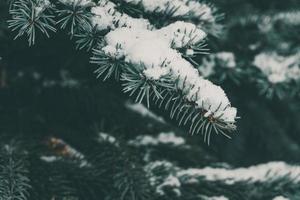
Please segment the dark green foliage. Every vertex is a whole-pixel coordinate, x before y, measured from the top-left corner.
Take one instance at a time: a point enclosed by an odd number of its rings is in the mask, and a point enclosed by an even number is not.
[[[227,134],[233,132],[236,128],[234,124],[228,123],[223,121],[218,118],[208,117],[204,117],[205,111],[196,107],[194,103],[186,100],[185,98],[185,94],[183,94],[179,91],[174,90],[170,91],[165,90],[161,93],[162,98],[158,98],[154,96],[155,102],[159,108],[164,108],[165,110],[169,110],[171,119],[174,119],[179,122],[179,125],[189,125],[189,132],[191,135],[198,134],[202,134],[205,143],[210,144],[211,133],[219,134],[220,133],[228,138],[232,138]],[[219,108],[215,111],[216,113]]]
[[[144,100],[146,99],[147,105],[149,108],[150,104],[150,99],[153,94],[154,98],[163,99],[162,92],[171,90],[174,88],[174,84],[171,77],[168,75],[166,75],[157,80],[148,79],[142,72],[142,70],[144,67],[141,63],[141,65],[136,68],[136,67],[127,66],[122,74],[121,79],[124,83],[122,84],[124,88],[123,90],[126,94],[128,91],[130,96],[134,95],[136,96],[135,101],[140,103]],[[137,68],[141,68],[142,69],[137,69]]]
[[[81,1],[75,1],[70,5],[66,5],[64,4],[60,6],[58,6],[57,12],[59,20],[55,23],[59,24],[61,29],[68,29],[67,31],[71,34],[71,38],[75,33],[77,29],[78,30],[82,29],[86,27],[90,24],[90,21],[91,13],[86,11],[93,5],[91,4],[81,5]]]
[[[38,31],[45,35],[49,38],[49,31],[55,32],[54,23],[55,25],[54,17],[48,9],[51,9],[51,5],[44,5],[44,0],[18,0],[13,3],[10,10],[11,20],[8,20],[9,26],[13,31],[17,31],[16,39],[21,36],[26,35],[28,38],[29,45],[33,45],[35,43],[37,32]]]
[[[0,163],[0,200],[26,200],[29,195],[29,189],[31,188],[30,183],[28,176],[28,169],[26,157],[25,152],[18,152],[18,144],[13,142],[9,144],[1,144]]]
[[[293,99],[300,90],[299,85],[297,85],[297,81],[291,80],[279,83],[271,83],[263,73],[253,65],[252,60],[253,62],[254,57],[262,52],[275,52],[280,56],[287,56],[296,55],[299,51],[298,44],[300,40],[299,36],[294,34],[295,32],[299,32],[300,28],[299,17],[300,15],[298,9],[290,9],[292,10],[285,11],[261,13],[250,13],[241,18],[234,18],[229,22],[227,37],[226,41],[231,41],[235,40],[234,44],[230,45],[235,55],[240,55],[240,68],[243,72],[243,82],[250,82],[257,86],[257,89],[259,93],[269,99]],[[242,37],[247,33],[247,38]]]
[[[106,180],[109,187],[106,194],[107,199],[116,200],[144,200],[155,199],[154,188],[149,183],[149,177],[146,176],[138,157],[135,156],[140,154],[136,152],[132,151],[125,146],[122,145],[118,147],[106,144],[102,144],[103,152],[95,156],[92,162],[98,168],[102,170],[103,175],[106,176]],[[114,145],[120,145],[115,143]]]
[[[116,79],[114,80],[119,80],[122,69],[123,68],[125,68],[125,62],[118,60],[112,58],[106,55],[101,49],[102,48],[96,48],[91,51],[93,51],[93,55],[90,62],[93,64],[95,64],[98,66],[97,70],[95,70],[96,75],[97,73],[97,78],[101,77],[102,76],[104,81],[113,76]],[[97,45],[101,47],[100,43]]]
[[[195,45],[187,45],[186,48],[180,49],[180,52],[182,52],[183,56],[195,66],[196,68],[199,67],[199,63],[198,63],[193,59],[198,59],[196,58],[200,55],[205,55],[209,54],[209,49],[208,49],[206,41],[202,41]],[[193,54],[192,55],[188,55],[187,52],[188,50],[192,50],[193,52]]]
[[[122,58],[114,58],[107,55],[101,50],[102,44],[102,36],[105,34],[97,31],[97,27],[93,27],[90,21],[93,14],[88,10],[95,4],[91,3],[85,3],[82,1],[75,1],[73,2],[58,2],[55,9],[57,24],[60,24],[60,28],[64,29],[68,28],[67,32],[71,33],[71,37],[76,36],[77,49],[87,48],[88,50],[92,49],[93,55],[91,58],[91,63],[96,64],[98,68],[95,72],[98,77],[103,76],[104,81],[114,75],[115,79],[117,80],[121,79],[124,83],[122,84],[124,92],[128,92],[130,96],[135,95],[135,101],[139,103],[143,102],[145,100],[148,107],[150,106],[150,96],[154,94],[154,98],[164,101],[166,100],[160,93],[165,92],[178,93],[178,91],[173,89],[176,87],[176,79],[172,78],[167,75],[158,80],[150,80],[142,73],[141,73],[144,68],[142,63],[138,66],[131,66],[123,61]],[[212,119],[207,120],[203,117],[204,111],[196,109],[189,109],[191,108],[191,104],[187,106],[183,103],[185,96],[181,94],[181,97],[177,99],[169,99],[173,104],[170,115],[172,119],[177,111],[178,113],[177,118],[180,124],[184,121],[192,121],[190,131],[192,134],[196,133],[200,133],[205,136],[205,141],[209,142],[206,136],[219,129],[225,135],[222,130],[228,130],[232,131],[236,127],[225,122],[217,123],[210,123],[214,121],[219,121],[219,119]],[[190,45],[194,38],[191,38],[191,41],[187,43],[186,47],[182,48],[181,51],[185,51],[189,49],[193,51],[195,56],[202,54],[206,54],[207,50],[205,40],[196,45]],[[163,17],[162,22],[179,20],[178,18],[172,19],[174,14],[179,8],[170,6],[165,13],[154,12],[153,17],[157,18],[161,14]],[[38,4],[32,6],[31,10],[27,9],[22,13],[27,14],[36,10]],[[198,63],[194,60],[193,56],[184,56],[197,67]],[[29,38],[32,43],[35,41],[35,32],[33,32]],[[215,19],[213,14],[211,21],[204,22],[210,24],[215,23]],[[40,5],[42,13],[45,11],[48,6]],[[201,112],[199,117],[194,117],[195,111]],[[27,8],[23,0],[18,3]],[[181,16],[181,18],[187,20],[188,16]],[[184,110],[183,114],[179,120],[179,114]],[[132,6],[124,4],[124,8]],[[37,3],[45,2],[43,0],[39,0]],[[11,15],[16,11],[10,10]],[[216,10],[212,8],[212,9],[214,15]],[[201,21],[196,23],[205,23]],[[197,107],[194,104],[192,107]],[[187,33],[191,35],[194,33]],[[98,46],[94,48],[95,44]]]
[[[208,6],[212,9],[212,16],[207,19],[202,19],[201,16],[206,14],[205,6],[202,12],[199,16],[195,16],[191,13],[187,13],[186,15],[175,15],[176,11],[178,11],[179,7],[172,5],[168,3],[166,5],[167,9],[162,12],[161,10],[157,9],[152,12],[147,12],[141,4],[134,5],[130,3],[125,2],[121,0],[113,0],[117,5],[118,10],[129,14],[135,17],[139,17],[141,16],[144,18],[149,19],[150,22],[158,28],[165,26],[173,22],[178,21],[189,21],[202,27],[209,35],[214,36],[219,36],[222,34],[223,26],[221,22],[223,19],[223,14],[219,13],[218,9],[213,5],[207,2],[204,3]]]
[[[159,183],[176,171],[171,168],[162,168],[150,174],[143,168],[153,161],[169,160],[176,167],[185,168],[202,168],[208,166],[222,168],[230,167],[219,163],[228,163],[234,167],[251,165],[276,160],[283,160],[296,164],[300,162],[299,115],[299,83],[271,85],[260,72],[248,70],[254,55],[265,49],[275,49],[285,54],[292,53],[297,50],[299,37],[292,25],[278,21],[269,33],[262,34],[257,27],[257,20],[252,20],[243,14],[253,11],[251,6],[245,13],[245,6],[258,5],[259,1],[230,0],[223,3],[229,16],[227,39],[217,44],[215,48],[234,52],[238,60],[238,68],[233,70],[218,68],[212,80],[227,88],[243,119],[239,121],[239,135],[229,141],[216,138],[210,141],[213,132],[230,136],[227,131],[231,131],[234,127],[211,118],[203,119],[203,110],[195,110],[193,103],[184,100],[184,95],[176,90],[176,84],[170,82],[168,75],[159,81],[146,79],[136,66],[129,66],[124,62],[113,60],[105,56],[97,45],[101,44],[104,33],[98,32],[87,20],[85,13],[89,13],[89,7],[76,8],[60,4],[55,4],[59,9],[55,14],[50,7],[42,12],[36,23],[26,26],[31,17],[19,22],[18,17],[28,17],[17,10],[18,2],[23,1],[26,5],[23,9],[28,13],[32,12],[30,1],[14,0],[11,8],[12,14],[11,28],[15,30],[18,36],[28,36],[30,45],[34,43],[37,34],[45,30],[37,28],[42,22],[51,26],[46,32],[54,31],[53,15],[60,14],[61,25],[74,38],[79,49],[94,50],[91,62],[99,68],[94,72],[106,80],[112,77],[123,80],[120,85],[110,81],[99,84],[91,75],[94,71],[87,65],[89,54],[84,52],[75,52],[72,45],[62,33],[48,41],[43,41],[33,48],[28,48],[18,41],[8,40],[7,31],[0,28],[0,41],[6,41],[0,47],[0,129],[0,136],[22,140],[21,144],[1,138],[0,167],[0,200],[167,200],[205,200],[209,197],[224,196],[232,200],[268,200],[280,195],[295,200],[300,198],[300,187],[287,176],[262,182],[239,182],[229,185],[221,181],[210,181],[199,178],[198,184],[183,183],[179,188],[181,196],[176,193],[171,186],[164,187],[164,195],[157,195],[156,186],[149,183],[152,177],[157,178]],[[193,134],[203,134],[206,143],[214,142],[208,147],[201,142],[202,137],[190,137],[183,131],[178,130],[172,122],[161,123],[156,117],[144,117],[127,108],[128,100],[120,91],[121,84],[139,102],[144,102],[150,106],[153,101],[160,109],[151,108],[168,120],[169,116]],[[176,136],[183,136],[187,145],[173,146],[169,143],[136,147],[129,145],[129,141],[139,136],[156,136],[162,132],[174,132]],[[163,15],[156,13],[150,16],[137,8],[119,0],[118,9],[137,16],[142,14],[159,25],[172,22],[172,13],[177,8],[172,8]],[[276,7],[297,5],[294,0],[279,2],[269,0],[261,3],[266,6],[271,3]],[[116,138],[116,142],[111,143],[107,140],[99,140],[98,132],[105,132]],[[273,92],[272,97],[276,95],[283,98],[265,98],[265,94],[258,97],[259,89],[266,93]],[[292,49],[281,49],[278,41],[288,41]],[[185,55],[196,67],[200,63],[197,57]],[[258,42],[261,46],[255,50],[248,49],[249,44]],[[207,47],[200,45],[195,47],[186,47],[194,49],[197,54]],[[76,87],[65,87],[66,82],[79,81]],[[57,145],[49,145],[49,138],[55,138]],[[244,12],[235,17],[230,15],[238,12]],[[69,74],[62,77],[62,71]],[[71,146],[76,152],[74,156]],[[294,98],[291,102],[290,95]]]
[[[81,24],[79,29],[75,34],[76,42],[77,46],[76,47],[81,50],[81,49],[85,49],[88,51],[89,51],[94,48],[97,44],[101,43],[103,36],[103,34],[99,33],[98,29],[97,31],[97,26],[93,27],[90,23],[83,23],[85,24]]]

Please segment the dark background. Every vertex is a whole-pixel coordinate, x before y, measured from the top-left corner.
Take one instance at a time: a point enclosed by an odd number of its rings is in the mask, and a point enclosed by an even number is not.
[[[2,0],[0,6],[1,21],[0,34],[0,54],[2,58],[0,62],[1,78],[0,101],[0,134],[6,137],[42,138],[51,135],[59,135],[68,138],[68,132],[75,138],[87,135],[97,127],[103,131],[107,131],[126,139],[132,138],[139,134],[152,134],[162,129],[166,126],[145,126],[144,118],[127,110],[124,106],[129,97],[121,91],[120,83],[110,80],[106,82],[97,79],[93,71],[96,67],[88,63],[90,54],[84,51],[75,50],[75,45],[64,32],[59,32],[50,38],[38,37],[35,46],[29,47],[25,38],[13,40],[14,35],[6,27],[7,9]],[[255,84],[248,82],[244,82],[240,85],[235,85],[230,82],[221,83],[233,105],[238,108],[238,114],[241,118],[238,122],[238,129],[231,140],[214,135],[210,147],[203,143],[201,136],[190,136],[184,128],[179,130],[176,123],[168,120],[167,114],[160,110],[153,108],[156,113],[163,116],[169,122],[168,126],[177,131],[185,137],[191,138],[193,145],[200,146],[205,150],[206,154],[219,161],[229,163],[234,166],[245,166],[275,160],[282,160],[297,164],[300,159],[300,116],[298,99],[270,99],[258,94],[258,90]],[[283,22],[279,22],[275,31],[266,36],[260,33],[258,27],[260,21],[250,21],[244,25],[240,25],[240,20],[245,19],[249,16],[272,15],[281,12],[300,10],[300,2],[296,0],[275,1],[271,0],[231,0],[225,1],[215,0],[215,4],[225,15],[224,21],[225,25],[224,36],[219,39],[212,38],[211,43],[212,52],[225,50],[234,52],[238,61],[244,63],[245,70],[251,67],[249,63],[255,54],[265,49],[274,49],[280,41],[288,41],[292,43],[291,48],[285,50],[286,55],[299,48],[300,41],[299,30],[300,25],[292,27],[286,26]],[[75,87],[61,87],[58,82],[62,81],[62,73],[68,73],[67,77],[77,80],[79,85]],[[254,52],[247,49],[247,45],[255,42],[261,42],[260,49]],[[55,86],[47,87],[43,86],[44,80],[53,80],[57,82]],[[34,78],[35,73],[39,74],[39,79]],[[271,37],[276,38],[272,42]],[[202,155],[198,155],[201,160]]]

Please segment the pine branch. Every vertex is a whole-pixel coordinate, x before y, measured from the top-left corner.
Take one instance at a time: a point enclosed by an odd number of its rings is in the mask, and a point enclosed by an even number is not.
[[[7,26],[13,30],[11,31],[17,31],[17,36],[16,34],[15,39],[21,36],[26,35],[28,38],[29,45],[33,45],[36,39],[37,31],[39,31],[49,37],[49,31],[55,32],[57,30],[53,27],[55,23],[53,19],[54,17],[51,12],[51,3],[47,0],[16,0],[11,7],[10,12],[12,19],[8,20],[9,26]]]
[[[135,101],[139,103],[143,103],[141,102],[146,98],[147,106],[150,107],[150,99],[152,94],[154,98],[160,99],[163,98],[161,94],[165,91],[171,90],[175,87],[173,82],[172,84],[171,77],[167,74],[163,76],[158,80],[156,80],[149,78],[142,73],[138,70],[135,68],[144,68],[145,70],[145,66],[141,65],[140,67],[133,67],[127,66],[124,70],[124,71],[121,76],[121,80],[125,82],[121,85],[124,87],[123,90],[125,93],[129,93],[130,96],[134,95],[136,96]]]
[[[299,11],[295,10],[291,11],[278,12],[263,14],[250,14],[240,18],[234,18],[230,20],[228,24],[229,28],[227,41],[236,41],[241,46],[248,46],[242,49],[235,45],[231,45],[236,49],[235,55],[254,55],[249,57],[240,56],[244,59],[241,60],[245,83],[256,84],[259,93],[269,99],[277,99],[281,100],[286,99],[294,99],[299,91],[299,87],[298,83],[300,78],[299,61],[299,50],[295,47],[299,40],[298,36],[293,33],[299,31]],[[246,41],[244,36],[248,34],[250,28],[251,29],[251,33]],[[283,43],[288,45],[286,46],[282,45]],[[294,30],[292,31],[285,31],[287,30]]]
[[[142,200],[155,199],[152,191],[153,189],[149,182],[148,178],[145,174],[139,152],[131,150],[126,144],[117,138],[105,134],[105,137],[102,137],[97,140],[94,138],[81,137],[77,138],[71,137],[70,139],[76,148],[80,150],[83,153],[88,164],[86,170],[90,171],[91,173],[90,179],[94,179],[91,185],[101,184],[97,187],[92,186],[91,190],[102,192],[101,198],[102,196],[110,200]],[[94,198],[91,195],[89,199],[98,199],[99,195]],[[82,178],[83,181],[88,178]]]
[[[16,199],[23,200],[27,200],[29,195],[29,190],[31,187],[29,183],[30,181],[28,177],[28,171],[25,156],[23,153],[18,152],[17,145],[18,144],[13,143],[7,144],[2,147],[0,157],[0,199],[3,200]]]
[[[85,24],[81,24],[79,30],[75,33],[74,37],[75,36],[77,48],[81,50],[81,49],[85,49],[88,51],[89,51],[95,47],[97,47],[95,46],[103,41],[103,33],[99,32],[96,25],[94,27],[89,23],[83,23]],[[94,57],[100,57],[104,55],[102,55],[98,55]],[[96,62],[95,64],[97,64]]]
[[[223,27],[220,22],[224,18],[223,14],[220,14],[218,10],[214,5],[207,2],[204,3],[196,0],[191,0],[187,2],[182,1],[172,0],[161,2],[156,2],[157,6],[149,0],[128,1],[128,0],[123,1],[121,0],[113,0],[113,2],[117,4],[117,9],[123,12],[127,13],[136,17],[142,16],[147,19],[158,28],[162,27],[177,21],[191,21],[198,26],[200,26],[210,35],[216,36],[220,36],[222,32]],[[156,20],[159,18],[161,20]]]
[[[63,5],[58,5],[57,9],[57,13],[58,21],[55,23],[60,24],[60,29],[64,29],[68,28],[72,38],[74,34],[75,34],[75,32],[81,29],[85,28],[89,28],[90,23],[91,13],[87,11],[91,7],[94,5],[92,2],[85,3],[85,1],[83,0],[77,0],[75,1],[58,1]]]
[[[188,4],[186,4],[190,17],[201,17],[205,21],[193,24],[188,22],[178,21],[156,30],[147,19],[135,18],[119,11],[117,5],[109,1],[100,2],[97,6],[88,0],[69,0],[59,2],[56,14],[62,30],[69,26],[71,36],[78,36],[77,44],[79,48],[93,48],[93,54],[90,62],[100,66],[95,72],[99,76],[103,75],[105,80],[112,76],[123,81],[124,92],[136,95],[136,102],[141,102],[145,99],[149,108],[150,104],[150,95],[154,94],[154,98],[165,100],[161,94],[165,92],[180,93],[177,98],[168,98],[172,105],[170,112],[171,119],[176,115],[179,124],[191,123],[190,132],[204,134],[204,140],[209,143],[211,132],[221,133],[227,135],[223,130],[230,131],[235,130],[236,109],[230,105],[228,98],[221,88],[208,81],[203,79],[193,65],[199,65],[191,56],[180,51],[191,50],[195,56],[206,52],[204,38],[208,35],[198,24],[216,22],[213,14],[214,10],[208,5],[195,2],[195,9]],[[166,8],[158,12],[166,12],[167,17],[178,16],[184,17],[180,7],[174,7],[170,1]],[[29,35],[30,41],[34,41],[35,32]],[[97,47],[92,47],[98,42]],[[150,53],[154,53],[150,58]],[[38,8],[39,4],[34,6]]]
[[[115,59],[108,56],[105,53],[101,48],[95,48],[92,50],[93,54],[93,55],[90,60],[92,60],[90,62],[99,66],[98,69],[93,73],[96,73],[98,78],[102,76],[104,81],[113,76],[115,76],[114,77],[116,81],[120,80],[120,76],[122,69],[123,68],[127,68],[125,67],[126,63],[124,61]],[[100,43],[97,45],[101,47]]]

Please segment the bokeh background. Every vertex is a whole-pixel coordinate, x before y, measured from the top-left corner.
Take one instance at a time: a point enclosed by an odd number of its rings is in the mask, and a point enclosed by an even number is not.
[[[106,147],[99,147],[95,139],[101,140],[101,133],[105,133],[127,145],[138,137],[146,136],[157,137],[162,133],[172,133],[186,142],[183,146],[176,145],[176,138],[172,141],[164,144],[127,147],[129,152],[133,151],[133,157],[141,162],[148,162],[158,160],[166,160],[184,168],[199,168],[209,166],[226,166],[230,168],[246,167],[273,161],[280,161],[297,165],[300,160],[300,108],[299,81],[293,84],[285,83],[278,86],[270,84],[259,70],[253,64],[254,57],[263,52],[271,51],[286,57],[300,52],[300,0],[214,0],[213,2],[220,12],[225,14],[223,21],[224,28],[219,38],[212,37],[208,42],[211,53],[226,52],[232,53],[237,64],[235,70],[222,69],[209,77],[213,82],[222,86],[237,109],[240,117],[237,131],[231,135],[233,139],[228,139],[219,135],[213,135],[210,146],[203,142],[201,135],[190,136],[186,127],[178,127],[176,122],[171,121],[165,111],[152,107],[150,113],[144,106],[135,104],[122,90],[120,83],[113,80],[102,81],[93,73],[96,67],[89,63],[90,52],[76,50],[73,42],[62,30],[48,38],[38,37],[36,45],[29,47],[26,38],[14,39],[14,35],[7,27],[6,21],[9,17],[7,4],[1,0],[0,6],[0,142],[3,146],[11,142],[25,151],[26,157],[31,163],[28,169],[33,169],[35,173],[30,172],[33,188],[38,186],[37,198],[43,191],[50,199],[60,192],[48,191],[47,183],[40,184],[52,173],[45,173],[49,167],[39,171],[34,167],[45,165],[35,159],[44,156],[67,156],[69,146],[89,158],[90,154],[102,155]],[[273,192],[267,188],[265,192],[262,185],[247,187],[242,184],[227,188],[223,185],[214,185],[234,199],[271,199],[277,195],[287,194],[291,199],[300,199],[298,186],[285,180],[282,187],[275,184]],[[209,196],[223,193],[211,185],[203,185],[203,192]],[[262,92],[265,86],[280,92],[279,98],[276,94],[269,96]],[[72,177],[72,168],[61,167],[60,171],[69,169]],[[220,79],[222,73],[229,75]],[[72,186],[76,182],[71,178]],[[249,194],[255,187],[254,192]]]

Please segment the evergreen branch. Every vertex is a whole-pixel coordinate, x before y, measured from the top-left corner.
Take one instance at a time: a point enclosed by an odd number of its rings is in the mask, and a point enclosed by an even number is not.
[[[100,34],[102,33],[98,31],[97,25],[93,27],[90,23],[85,23],[81,25],[79,29],[75,34],[76,41],[76,45],[77,49],[85,49],[88,51],[90,51],[92,49],[103,40],[103,34]],[[98,57],[103,56],[101,55],[97,55]]]
[[[115,80],[117,81],[120,79],[120,75],[122,68],[124,68],[125,64],[124,61],[115,59],[105,54],[102,49],[96,48],[92,50],[93,55],[90,62],[100,67],[93,72],[97,74],[97,78],[100,78],[98,77],[103,76],[103,81],[107,80],[109,78],[114,75]],[[102,46],[100,45],[98,44],[98,46]]]
[[[59,166],[59,174],[62,175],[63,179],[68,181],[67,185],[74,189],[74,195],[80,199],[98,200],[100,196],[110,200],[142,200],[155,199],[152,191],[153,189],[149,182],[148,178],[145,173],[141,164],[142,162],[138,151],[132,151],[121,140],[111,140],[106,137],[96,140],[85,136],[75,137],[73,136],[67,137],[72,143],[72,147],[68,147],[59,145],[59,149],[54,149],[58,156],[63,154],[59,159],[49,163],[52,167]],[[80,166],[78,165],[67,157],[71,153],[75,153],[67,149],[74,148],[85,156],[80,159],[84,159],[86,164]],[[55,140],[51,139],[55,144],[53,147],[61,143],[62,140],[57,139]]]
[[[90,25],[90,21],[92,14],[86,11],[95,4],[91,3],[83,4],[81,3],[85,0],[79,0],[77,1],[71,1],[71,3],[63,3],[63,0],[62,3],[61,8],[57,9],[58,21],[55,23],[60,24],[60,29],[65,29],[68,27],[71,37],[74,35],[77,30],[83,30],[81,29],[86,28]]]
[[[270,53],[263,52],[265,53],[258,54],[254,59],[253,64],[259,70],[254,71],[260,75],[255,81],[257,84],[261,94],[264,94],[268,98],[278,97],[280,99],[287,97],[293,97],[298,92],[291,91],[287,92],[289,87],[294,86],[291,88],[297,88],[297,83],[300,79],[300,61],[299,63],[300,54],[299,52],[293,55],[287,56],[281,56],[274,52]]]
[[[143,69],[144,68],[145,70],[145,66],[141,64],[142,65],[138,67],[128,66],[125,69],[124,67],[124,71],[121,75],[121,80],[125,82],[122,84],[124,93],[131,93],[128,95],[133,96],[131,95],[136,95],[135,101],[140,104],[145,98],[147,103],[148,109],[150,106],[150,95],[152,94],[158,99],[162,98],[162,92],[169,90],[173,89],[174,88],[171,77],[167,74],[161,77],[160,79],[156,80],[149,78],[142,72],[143,70],[139,71],[137,68]]]
[[[17,0],[6,0],[6,2],[9,6],[9,9],[11,9],[13,5]]]
[[[191,133],[203,133],[205,141],[209,143],[209,140],[212,130],[216,130],[224,135],[228,136],[224,131],[232,131],[236,128],[234,124],[235,121],[236,109],[230,106],[229,100],[221,89],[210,82],[201,78],[198,72],[191,63],[187,62],[175,49],[190,47],[197,44],[202,45],[201,42],[206,35],[202,30],[198,29],[192,24],[181,22],[177,22],[159,30],[149,31],[145,31],[145,35],[147,32],[147,37],[143,38],[142,32],[135,32],[134,30],[125,28],[112,31],[106,35],[105,40],[106,46],[102,47],[103,53],[112,58],[120,60],[125,60],[129,63],[129,67],[125,67],[121,76],[121,80],[125,82],[123,92],[129,92],[129,96],[136,95],[135,101],[141,103],[145,97],[148,108],[150,104],[150,95],[154,94],[155,98],[163,99],[162,92],[166,90],[171,90],[175,93],[183,94],[175,98],[170,98],[168,103],[172,102],[170,113],[171,119],[176,115],[180,124],[187,121],[191,121],[193,110],[190,105],[186,106],[185,101],[190,104],[201,114],[200,118],[193,116],[197,121],[191,128]],[[141,52],[155,52],[151,58],[146,54]],[[160,45],[159,37],[167,42]],[[133,38],[123,38],[119,36],[123,34]],[[207,94],[215,94],[211,96]]]
[[[36,200],[45,199],[57,199],[62,198],[60,199],[66,198],[71,196],[75,197],[76,191],[70,186],[71,184],[70,180],[66,179],[65,176],[66,173],[72,170],[73,165],[66,165],[61,161],[50,163],[52,162],[46,162],[31,151],[32,155],[30,157],[30,173],[29,175],[31,179],[32,187],[30,194],[30,199]],[[81,174],[82,170],[77,170],[77,174]]]
[[[51,137],[46,142],[48,149],[40,148],[30,151],[30,175],[33,187],[29,196],[34,200],[38,200],[42,197],[45,199],[70,199],[74,200],[83,199],[96,200],[103,195],[103,180],[101,176],[101,169],[97,169],[87,162],[85,156],[60,139]]]
[[[1,150],[0,159],[0,199],[3,200],[17,199],[20,200],[27,200],[29,194],[29,190],[31,187],[29,183],[30,181],[28,177],[28,170],[26,165],[26,161],[24,155],[18,152],[17,153],[16,144],[13,143],[8,145],[4,145]]]
[[[281,100],[288,97],[293,97],[297,92],[295,90],[291,92],[289,89],[290,88],[289,84],[285,83],[281,83],[273,84],[269,82],[266,78],[262,77],[255,80],[255,81],[259,91],[259,94],[264,96],[269,99],[277,98]]]
[[[198,72],[191,63],[198,66],[197,62],[192,59],[194,55],[206,53],[204,38],[208,35],[204,31],[195,24],[179,21],[157,30],[153,30],[151,25],[148,21],[141,18],[133,18],[125,14],[118,11],[115,4],[109,1],[101,2],[98,6],[94,6],[90,1],[78,0],[60,1],[57,7],[57,14],[59,19],[57,24],[61,24],[62,29],[70,26],[71,37],[76,36],[80,38],[77,42],[78,46],[83,45],[79,48],[87,47],[89,50],[99,39],[102,44],[93,49],[93,55],[90,62],[96,64],[100,67],[94,72],[98,74],[98,77],[103,75],[105,80],[114,75],[116,80],[121,79],[123,82],[124,91],[136,96],[136,102],[142,102],[145,98],[148,108],[150,105],[150,97],[153,93],[155,98],[162,99],[162,93],[169,90],[185,95],[179,95],[179,98],[171,99],[172,105],[170,112],[171,119],[176,117],[180,124],[187,124],[188,121],[192,122],[191,133],[203,133],[205,141],[209,141],[212,130],[231,130],[235,130],[236,109],[230,106],[230,103],[224,91],[219,87],[201,77]],[[169,17],[177,15],[181,7],[175,6],[171,3],[165,9],[166,13]],[[205,10],[209,13],[206,20],[215,20],[209,18],[212,11],[208,5],[204,4],[196,3],[197,9]],[[179,49],[190,49],[194,53],[185,56]],[[198,113],[201,113],[201,119],[193,115],[194,111],[192,107],[197,109]],[[151,59],[144,55],[142,52],[149,53],[155,52]],[[99,35],[108,31],[103,42]],[[203,17],[206,13],[204,12],[196,15]],[[194,9],[188,5],[189,11]],[[190,61],[190,62],[183,58],[181,54]],[[198,119],[194,124],[193,118]],[[183,17],[182,12],[179,16]]]
[[[153,10],[150,12],[146,11],[144,7],[143,6],[143,2],[139,1],[137,4],[129,3],[125,1],[120,0],[116,0],[114,1],[117,5],[117,9],[121,11],[129,14],[135,16],[142,16],[147,19],[158,28],[161,27],[165,26],[175,21],[187,19],[189,19],[189,15],[185,14],[179,17],[174,14],[180,9],[180,6],[173,5],[169,2],[166,3],[166,7],[163,11],[158,8],[158,7]],[[156,20],[158,18],[161,20]]]
[[[170,118],[178,121],[179,125],[189,125],[189,131],[191,135],[198,134],[203,135],[204,142],[210,144],[211,133],[221,134],[228,138],[232,138],[227,134],[234,131],[237,127],[233,123],[227,122],[221,119],[221,116],[214,116],[214,112],[217,112],[218,112],[221,107],[220,105],[215,111],[211,113],[207,111],[197,107],[197,105],[191,101],[187,100],[184,93],[179,90],[178,91],[174,90],[173,91],[167,90],[161,94],[162,98],[158,98],[154,95],[153,98],[155,103],[159,108],[163,108],[162,107],[170,112]]]
[[[101,148],[94,149],[94,153],[88,157],[94,167],[102,170],[102,180],[107,181],[106,188],[106,198],[113,200],[144,200],[155,199],[155,195],[153,193],[153,189],[149,182],[148,178],[145,174],[143,168],[140,163],[140,158],[136,157],[138,154],[138,152],[133,152],[124,144],[120,141],[118,141],[118,145],[116,147],[116,143],[110,143],[109,141],[105,141],[101,143]],[[95,150],[99,153],[95,154]],[[114,185],[108,185],[112,183]]]
[[[224,15],[220,13],[216,7],[211,3],[194,0],[190,0],[187,2],[175,0],[171,0],[153,3],[149,0],[139,0],[135,1],[125,0],[126,1],[118,0],[113,1],[118,5],[117,9],[126,13],[126,12],[134,16],[142,16],[147,19],[158,28],[165,26],[176,21],[191,21],[198,26],[202,28],[209,34],[215,36],[220,36],[223,29],[223,25],[219,23],[223,19]],[[158,17],[161,20],[157,20]]]
[[[51,7],[51,3],[47,0],[16,0],[9,11],[13,19],[8,20],[9,25],[7,26],[13,30],[18,32],[15,39],[25,34],[28,38],[29,45],[33,45],[35,42],[37,33],[37,30],[49,37],[49,31],[55,32],[56,30],[53,25],[55,24],[54,19],[53,21],[54,16],[50,13]]]

